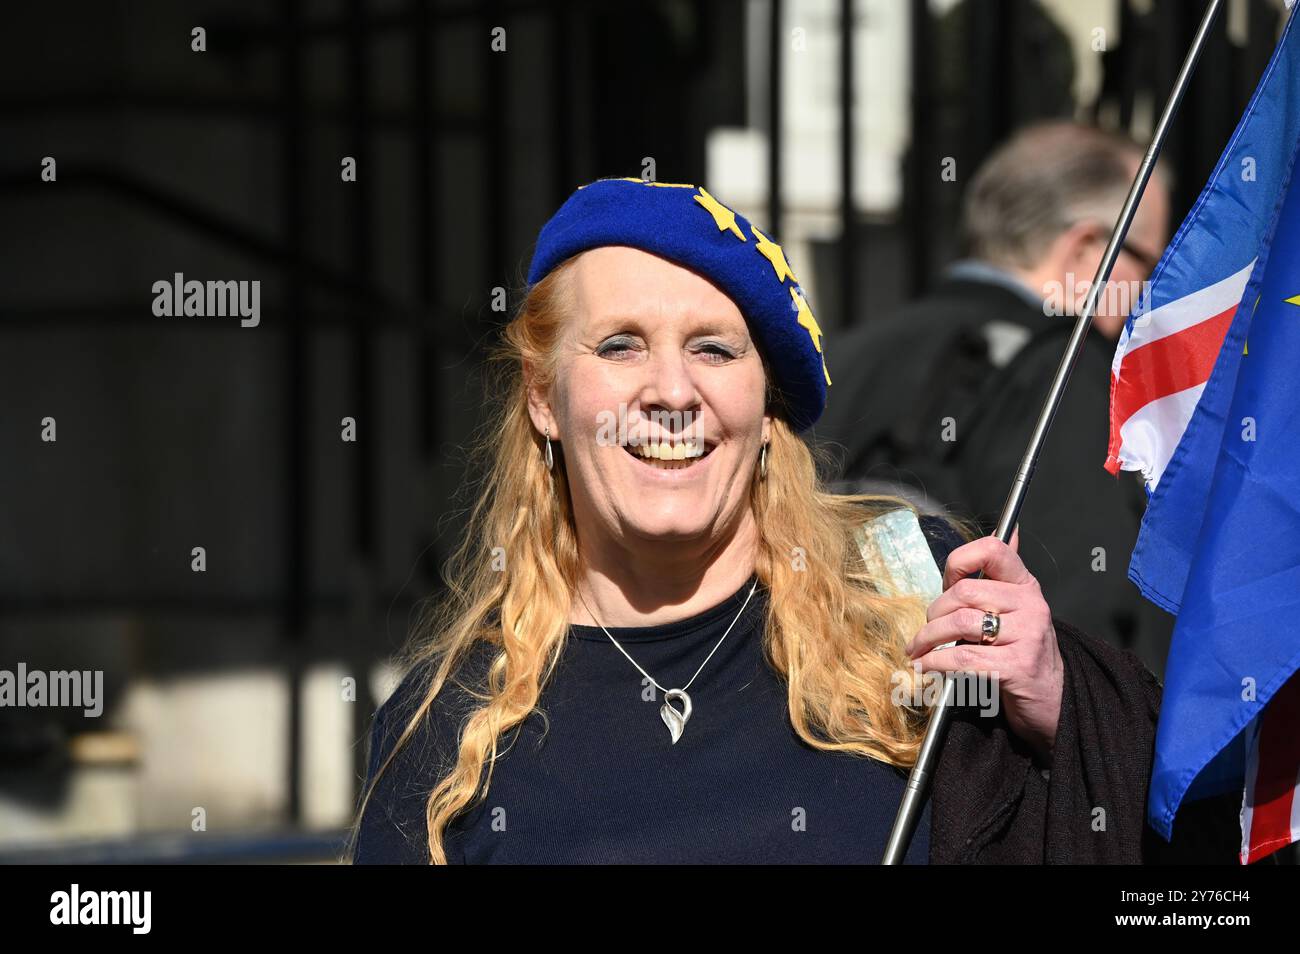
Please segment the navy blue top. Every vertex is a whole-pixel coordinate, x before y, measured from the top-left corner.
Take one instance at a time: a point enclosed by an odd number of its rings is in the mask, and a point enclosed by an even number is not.
[[[762,626],[768,593],[760,584],[735,626],[689,689],[694,711],[675,745],[659,713],[663,698],[598,627],[573,625],[560,661],[539,702],[549,718],[549,730],[536,711],[505,738],[486,799],[452,821],[443,841],[450,863],[879,863],[903,790],[906,773],[864,756],[817,750],[798,738],[788,719],[786,687],[762,657]],[[433,785],[455,758],[459,723],[476,703],[463,690],[448,683],[418,733],[387,768],[362,817],[354,859],[358,863],[428,863],[424,805]],[[753,578],[721,603],[690,618],[661,625],[609,629],[632,657],[666,689],[685,685],[742,608]],[[422,694],[420,669],[408,675],[375,716],[367,787]],[[928,803],[907,857],[908,863],[927,863],[931,814]],[[937,559],[962,540],[949,537],[947,545],[932,543]]]

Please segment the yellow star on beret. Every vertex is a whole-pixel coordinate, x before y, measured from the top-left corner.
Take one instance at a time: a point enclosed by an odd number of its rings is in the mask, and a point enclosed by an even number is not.
[[[792,300],[792,304],[798,313],[797,323],[806,329],[818,353],[822,355],[823,374],[828,386],[832,384],[826,364],[821,344],[822,333],[805,299],[793,286],[789,289]]]
[[[821,353],[822,349],[821,342],[822,333],[805,299],[793,286],[789,288],[793,306],[798,312],[797,323],[807,330],[816,350]]]
[[[787,277],[793,280],[794,276],[779,244],[774,243],[757,228],[751,225],[751,230],[757,239],[756,250],[763,255],[770,261],[779,281],[783,282]]]
[[[729,230],[742,241],[747,241],[736,222],[735,213],[720,203],[703,188],[699,187],[699,193],[692,198],[712,215],[720,232]]]

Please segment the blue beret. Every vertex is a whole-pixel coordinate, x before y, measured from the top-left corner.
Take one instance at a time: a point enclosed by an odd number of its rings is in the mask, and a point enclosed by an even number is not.
[[[742,216],[725,207],[702,187],[688,184],[646,182],[639,178],[606,178],[579,187],[541,230],[529,270],[529,288],[566,260],[582,251],[606,245],[631,246],[662,257],[709,278],[736,303],[768,360],[777,386],[785,397],[794,430],[803,431],[817,420],[824,409],[830,378],[822,355],[822,333],[780,247]]]

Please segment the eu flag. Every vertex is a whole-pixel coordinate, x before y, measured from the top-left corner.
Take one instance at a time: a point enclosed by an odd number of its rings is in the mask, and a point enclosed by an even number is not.
[[[1300,185],[1294,177],[1300,134],[1300,38],[1292,16],[1273,59],[1211,181],[1167,252],[1153,279],[1153,297],[1171,302],[1162,332],[1146,331],[1149,351],[1125,350],[1126,333],[1114,363],[1118,393],[1126,367],[1143,368],[1136,380],[1188,382],[1150,367],[1152,359],[1165,360],[1186,340],[1203,349],[1207,335],[1217,335],[1207,363],[1208,378],[1195,387],[1129,397],[1124,417],[1139,421],[1122,438],[1126,448],[1169,444],[1173,456],[1146,462],[1150,500],[1129,573],[1145,595],[1178,615],[1169,657],[1148,806],[1149,823],[1168,840],[1181,802],[1247,786],[1243,822],[1248,824],[1251,790],[1246,764],[1257,764],[1259,733],[1277,707],[1267,708],[1300,666]],[[1245,262],[1228,262],[1228,254],[1193,255],[1208,247],[1230,249]],[[1285,808],[1292,810],[1297,765],[1280,768],[1291,775]],[[1161,289],[1162,277],[1173,275],[1186,287]],[[1228,274],[1240,274],[1244,288],[1238,299]],[[1188,415],[1169,430],[1180,400]],[[1130,318],[1130,333],[1142,334],[1146,324]],[[1224,294],[1233,299],[1233,308],[1224,312]],[[1300,691],[1300,677],[1285,692]],[[1147,407],[1145,421],[1132,410]]]

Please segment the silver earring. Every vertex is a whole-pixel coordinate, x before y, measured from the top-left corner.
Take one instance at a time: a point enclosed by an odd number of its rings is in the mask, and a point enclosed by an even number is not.
[[[549,433],[549,425],[546,429],[546,442],[544,455],[546,464],[548,471],[552,471],[554,463],[553,455]]]
[[[767,455],[767,441],[762,446],[760,457],[760,475],[761,479],[765,479],[767,474],[766,453]]]

